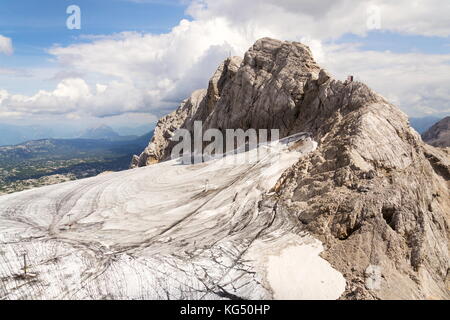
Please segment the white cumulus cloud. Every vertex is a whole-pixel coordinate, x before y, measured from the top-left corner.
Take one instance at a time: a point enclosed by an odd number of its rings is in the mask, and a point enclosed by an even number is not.
[[[364,34],[372,27],[371,22],[375,18],[380,21],[380,29],[404,33],[431,36],[450,36],[450,20],[448,16],[450,9],[450,2],[446,0],[365,0],[361,1],[347,0],[326,0],[310,1],[288,0],[266,0],[252,1],[230,0],[194,0],[189,9],[190,14],[196,19],[201,20],[207,19],[212,16],[225,18],[235,25],[240,25],[245,30],[262,27],[294,37],[301,35],[324,39],[338,37],[345,33]]]
[[[322,66],[330,70],[337,78],[344,79],[351,74],[368,85],[373,89],[382,94],[390,101],[412,116],[418,116],[450,113],[450,93],[448,89],[450,84],[450,54],[436,54],[432,55],[420,53],[400,53],[369,51],[360,51],[357,45],[344,44],[340,45],[323,46],[324,52]]]
[[[83,42],[65,46],[55,46],[49,49],[60,69],[53,78],[61,80],[54,90],[41,91],[32,96],[10,95],[0,101],[1,114],[33,113],[70,114],[72,118],[82,114],[99,117],[142,112],[159,115],[167,110],[172,109],[193,90],[206,87],[210,77],[219,63],[229,55],[242,55],[258,39],[266,36],[286,40],[300,41],[310,45],[317,60],[325,67],[342,79],[348,74],[353,74],[364,81],[410,114],[415,115],[449,112],[449,95],[450,75],[448,55],[366,51],[353,44],[334,46],[329,41],[350,33],[364,36],[369,31],[368,24],[374,13],[379,13],[380,30],[406,34],[446,37],[450,35],[450,21],[447,16],[450,11],[450,2],[446,0],[389,1],[385,0],[362,1],[340,0],[307,1],[291,0],[271,0],[249,1],[227,0],[192,0],[187,11],[193,20],[182,20],[170,32],[163,34],[128,32],[102,36],[83,36]]]

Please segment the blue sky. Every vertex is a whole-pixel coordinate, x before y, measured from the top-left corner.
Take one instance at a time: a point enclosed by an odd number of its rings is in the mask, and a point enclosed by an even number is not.
[[[166,33],[183,18],[188,18],[184,13],[186,6],[176,1],[159,1],[137,2],[122,0],[49,0],[30,1],[24,0],[2,0],[0,7],[0,33],[13,39],[15,54],[9,57],[1,57],[1,63],[10,67],[44,66],[50,57],[46,50],[55,44],[64,46],[81,41],[80,36],[85,34],[94,35],[110,34],[125,31],[134,31],[156,33]],[[66,20],[69,16],[66,12],[66,8],[74,3],[82,9],[82,30],[67,30],[66,25]]]
[[[351,73],[382,94],[411,116],[442,116],[450,114],[450,23],[448,17],[450,2],[446,0],[389,1],[375,0],[354,2],[346,0],[320,0],[315,2],[298,0],[261,0],[256,2],[232,0],[2,0],[0,7],[0,122],[21,122],[50,123],[54,121],[76,123],[111,123],[139,125],[152,121],[174,108],[195,89],[203,88],[219,63],[231,53],[242,56],[251,44],[259,38],[266,36],[287,40],[304,42],[310,46],[318,62],[341,80]],[[67,30],[66,25],[66,7],[74,4],[81,8],[81,30]],[[375,28],[369,28],[368,21],[373,21],[374,13],[379,25]]]

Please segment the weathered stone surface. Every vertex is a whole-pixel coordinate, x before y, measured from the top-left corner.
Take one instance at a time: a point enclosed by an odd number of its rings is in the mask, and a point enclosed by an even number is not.
[[[288,211],[299,219],[306,229],[313,233],[329,247],[323,256],[345,275],[349,283],[343,299],[409,299],[448,298],[448,291],[445,285],[449,265],[448,244],[448,231],[450,207],[449,178],[443,170],[436,170],[436,163],[447,163],[444,154],[425,145],[415,131],[408,126],[407,117],[400,111],[361,83],[351,83],[346,86],[333,79],[328,85],[318,86],[313,82],[306,94],[301,114],[293,130],[311,131],[320,145],[315,152],[299,162],[285,173],[287,179],[278,193]],[[379,289],[372,290],[366,286],[366,269],[372,266],[379,268],[382,276]],[[435,159],[431,159],[427,154],[435,154]]]
[[[238,57],[229,58],[220,66],[210,81],[206,95],[201,97],[202,101],[198,98],[194,99],[194,106],[187,117],[186,110],[191,105],[184,103],[173,113],[159,121],[153,140],[140,157],[139,166],[146,166],[149,158],[159,161],[168,159],[173,144],[168,143],[165,137],[168,127],[178,124],[178,128],[185,128],[191,130],[194,121],[199,120],[204,122],[204,128],[235,129],[240,128],[245,130],[249,128],[260,129],[267,129],[278,128],[282,137],[286,136],[298,115],[299,111],[298,107],[303,97],[303,90],[308,79],[317,78],[320,70],[313,58],[310,50],[306,45],[265,38],[256,42],[245,55],[244,60]]]
[[[173,143],[169,140],[177,129],[182,128],[193,129],[193,123],[198,120],[205,121],[215,107],[217,102],[220,98],[224,87],[234,76],[238,69],[242,59],[238,57],[231,57],[221,64],[211,79],[207,90],[198,90],[193,93],[190,98],[182,102],[177,110],[159,120],[152,140],[149,145],[140,156],[133,160],[131,166],[132,168],[150,165],[169,158]]]
[[[438,147],[450,147],[450,117],[446,117],[434,125],[422,135],[423,140],[429,144]]]
[[[449,250],[448,246],[450,206],[448,153],[425,145],[418,134],[409,127],[406,115],[361,82],[343,82],[334,79],[314,62],[310,51],[305,45],[264,38],[260,40],[248,51],[239,67],[219,68],[201,102],[181,106],[175,115],[189,113],[190,118],[182,115],[183,121],[175,121],[175,126],[191,129],[192,119],[202,119],[209,128],[225,129],[230,128],[280,129],[282,137],[301,131],[310,132],[319,145],[315,152],[302,159],[286,172],[277,184],[272,201],[277,203],[278,210],[285,210],[287,219],[296,219],[301,228],[314,234],[328,246],[323,256],[347,278],[348,284],[344,299],[403,299],[450,298],[446,283],[449,267]],[[151,157],[158,161],[166,159],[171,147],[164,136],[165,131],[160,129],[149,148]],[[374,288],[367,283],[373,269],[380,270],[379,287]],[[164,129],[174,118],[170,116],[159,125]],[[139,165],[147,164],[146,156],[141,155]]]
[[[195,116],[197,111],[204,106],[207,90],[197,90],[192,94],[190,98],[182,102],[179,108],[175,111],[159,120],[155,129],[154,135],[149,145],[140,156],[134,156],[132,160],[131,167],[133,168],[146,166],[157,163],[163,159],[167,159],[170,154],[171,138],[176,130],[188,124]]]
[[[286,136],[299,111],[298,105],[303,97],[304,84],[312,77],[316,77],[320,70],[319,66],[314,61],[309,48],[302,44],[286,42],[266,38],[258,41],[245,55],[243,63],[235,75],[224,88],[221,97],[217,103],[216,107],[206,121],[209,128],[234,129],[240,128],[245,130],[249,128],[260,129],[270,129],[275,128],[280,129],[280,136]]]

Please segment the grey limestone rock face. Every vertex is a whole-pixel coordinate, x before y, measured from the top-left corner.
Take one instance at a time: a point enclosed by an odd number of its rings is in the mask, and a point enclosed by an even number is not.
[[[448,151],[427,146],[409,125],[407,116],[381,96],[362,83],[336,80],[315,62],[308,47],[302,44],[264,38],[256,42],[245,55],[244,60],[234,57],[226,60],[212,77],[207,90],[197,91],[174,112],[160,120],[151,143],[144,153],[133,160],[134,166],[143,166],[168,159],[172,146],[168,137],[178,128],[192,129],[193,120],[202,120],[207,128],[229,129],[279,129],[281,137],[300,132],[310,132],[318,145],[317,150],[300,160],[286,171],[276,186],[272,201],[302,228],[312,233],[325,244],[328,249],[321,255],[347,278],[347,288],[342,299],[450,299],[448,284],[449,256],[450,176]],[[371,270],[380,270],[377,286],[368,285],[367,278]]]
[[[272,39],[265,38],[257,41],[254,45],[246,54],[243,60],[238,57],[231,57],[221,64],[210,81],[208,89],[200,96],[197,91],[173,113],[161,119],[158,123],[154,137],[149,146],[135,163],[141,166],[168,159],[173,144],[167,143],[166,135],[170,135],[169,128],[183,128],[191,130],[194,122],[198,120],[204,122],[204,128],[233,129],[269,129],[278,128],[282,137],[286,136],[299,112],[299,104],[303,96],[303,90],[308,79],[317,78],[320,68],[315,62],[308,47],[299,43],[284,42]]]
[[[170,139],[178,128],[184,127],[194,116],[196,112],[199,108],[199,106],[203,106],[205,97],[207,92],[206,90],[196,90],[191,96],[191,97],[181,103],[180,107],[175,111],[159,120],[155,129],[154,135],[149,145],[140,156],[134,156],[131,164],[131,168],[147,166],[158,162],[170,155],[170,149],[171,143]]]
[[[407,116],[361,83],[342,84],[338,81],[332,80],[321,85],[313,82],[307,91],[302,115],[297,121],[293,130],[310,130],[320,146],[315,152],[297,163],[285,173],[285,179],[278,192],[288,212],[299,219],[303,226],[326,244],[328,249],[323,256],[348,279],[347,291],[342,297],[349,299],[415,299],[448,298],[448,288],[445,283],[448,275],[448,228],[450,205],[448,155],[423,143],[417,133],[408,126]],[[365,281],[367,268],[378,267],[382,276],[376,289],[368,288]]]

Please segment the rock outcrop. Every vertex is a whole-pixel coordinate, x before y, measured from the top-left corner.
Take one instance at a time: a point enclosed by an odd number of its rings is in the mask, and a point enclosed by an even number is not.
[[[156,127],[153,138],[149,145],[140,156],[135,156],[132,161],[131,168],[147,166],[169,158],[173,144],[170,140],[176,130],[180,128],[193,129],[194,122],[198,120],[205,121],[215,110],[216,105],[220,98],[225,85],[234,77],[238,69],[242,59],[238,57],[230,57],[223,63],[219,67],[211,79],[207,90],[203,89],[193,92],[189,98],[183,101],[177,110],[159,120]]]
[[[299,106],[303,96],[303,92],[306,82],[310,79],[318,76],[320,69],[313,59],[310,49],[303,44],[284,42],[266,38],[257,42],[246,54],[243,60],[238,57],[229,58],[220,66],[210,81],[208,89],[194,92],[190,98],[184,101],[176,111],[160,120],[157,125],[154,137],[149,146],[141,155],[133,160],[132,167],[139,167],[160,161],[167,160],[173,146],[168,139],[177,128],[192,129],[194,121],[202,121],[204,129],[213,128],[224,129],[267,129],[278,128],[282,137],[287,135],[300,111]]]
[[[450,147],[450,117],[446,117],[440,121],[435,124],[422,135],[423,140],[429,144],[438,147]]]
[[[405,114],[361,82],[338,81],[316,64],[308,47],[302,44],[265,38],[256,42],[241,61],[238,57],[229,58],[221,65],[211,80],[207,90],[197,91],[173,113],[160,120],[151,144],[141,155],[133,160],[134,166],[144,166],[168,159],[172,146],[170,137],[177,128],[192,129],[193,120],[203,120],[206,128],[279,129],[281,137],[300,132],[310,132],[319,145],[316,150],[286,171],[265,203],[276,203],[276,211],[296,221],[301,228],[312,233],[327,246],[323,256],[347,278],[347,288],[342,299],[448,299],[450,295],[446,283],[449,271],[450,170],[448,153],[426,145],[411,127]],[[375,284],[370,280],[377,271],[379,278]]]
[[[141,167],[153,164],[167,158],[170,154],[171,138],[176,130],[188,125],[199,109],[199,106],[204,104],[204,99],[206,95],[206,90],[197,90],[192,94],[190,98],[182,102],[179,108],[175,111],[159,120],[155,129],[153,137],[150,144],[139,157],[134,155],[131,167]]]

